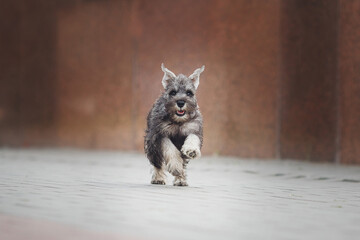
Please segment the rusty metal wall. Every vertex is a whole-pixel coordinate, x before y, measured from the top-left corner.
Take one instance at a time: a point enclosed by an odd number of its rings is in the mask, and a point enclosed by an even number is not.
[[[347,1],[341,0],[339,6],[339,48],[339,70],[338,74],[339,82],[338,89],[339,87],[339,111],[338,115],[339,121],[338,142],[339,146],[338,151],[338,161],[345,163],[360,163],[360,79],[360,14],[360,1],[353,0]]]
[[[0,142],[1,146],[32,146],[77,147],[101,149],[116,149],[142,151],[146,115],[152,104],[159,95],[162,87],[160,82],[162,75],[160,68],[162,62],[175,73],[189,74],[196,68],[205,63],[206,69],[202,76],[198,94],[199,104],[204,116],[205,140],[204,153],[228,155],[255,158],[291,158],[320,161],[360,162],[358,150],[352,146],[360,141],[360,131],[356,131],[360,117],[356,112],[360,105],[355,99],[360,84],[352,67],[357,61],[357,52],[349,50],[358,43],[353,40],[357,36],[349,26],[358,27],[360,20],[355,10],[358,5],[356,1],[303,1],[209,0],[189,1],[144,0],[124,1],[50,1],[40,0],[26,1],[0,1]]]
[[[338,7],[337,1],[327,0],[307,0],[305,1],[283,1],[281,22],[282,46],[281,89],[281,101],[280,105],[281,111],[280,119],[281,123],[280,138],[281,143],[280,150],[282,158],[290,158],[329,161],[334,161],[336,149],[337,119],[337,35],[338,27],[337,23]]]

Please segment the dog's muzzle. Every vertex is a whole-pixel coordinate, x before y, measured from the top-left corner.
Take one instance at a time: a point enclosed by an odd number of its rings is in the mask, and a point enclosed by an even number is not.
[[[177,112],[176,110],[176,115],[179,116],[184,116],[185,115],[185,111],[183,110],[178,110]]]
[[[177,116],[184,116],[185,114],[185,110],[181,109],[181,108],[185,106],[185,101],[183,100],[179,100],[175,102],[177,103],[176,104],[180,109],[181,110],[177,110],[176,113]]]

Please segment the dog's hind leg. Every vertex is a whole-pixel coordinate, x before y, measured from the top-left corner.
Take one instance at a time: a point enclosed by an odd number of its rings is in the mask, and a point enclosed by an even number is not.
[[[151,184],[159,184],[163,185],[167,184],[165,182],[166,176],[164,171],[163,168],[160,168],[154,167],[154,170],[151,182]]]
[[[146,154],[151,164],[154,166],[153,173],[151,181],[151,184],[159,184],[166,185],[165,181],[166,177],[164,170],[164,159],[160,145],[162,140],[161,136],[157,135],[151,135],[147,133],[146,138],[145,136],[144,149]]]
[[[186,164],[188,164],[184,162],[183,166],[183,170],[181,175],[175,176],[173,184],[175,186],[188,186],[186,179]]]

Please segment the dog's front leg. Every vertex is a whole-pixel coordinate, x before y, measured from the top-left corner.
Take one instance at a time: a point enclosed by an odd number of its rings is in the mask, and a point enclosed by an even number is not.
[[[194,134],[191,134],[187,136],[181,150],[182,154],[186,156],[186,158],[191,159],[199,158],[201,155],[200,149],[201,143],[201,142],[198,136]]]
[[[162,146],[163,154],[166,166],[166,169],[175,177],[174,184],[176,186],[187,186],[186,180],[186,176],[184,166],[184,162],[181,156],[180,152],[171,141],[169,138],[164,138],[162,142]]]

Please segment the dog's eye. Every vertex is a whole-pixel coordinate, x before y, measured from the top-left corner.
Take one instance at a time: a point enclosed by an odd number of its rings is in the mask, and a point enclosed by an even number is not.
[[[176,91],[174,90],[173,90],[169,93],[171,96],[175,96],[176,95]]]
[[[189,90],[189,91],[186,92],[186,95],[190,97],[191,97],[195,94],[191,93],[193,92]]]

